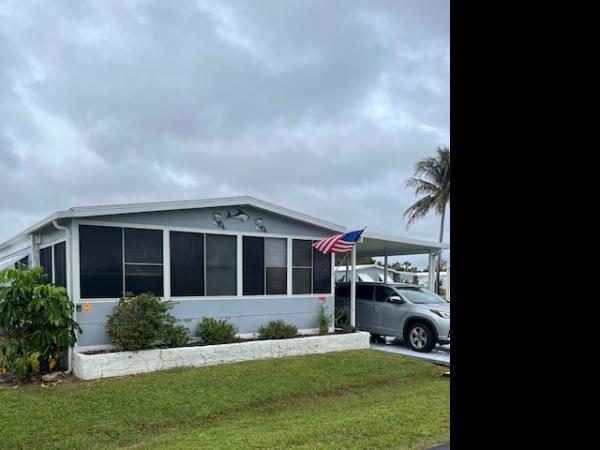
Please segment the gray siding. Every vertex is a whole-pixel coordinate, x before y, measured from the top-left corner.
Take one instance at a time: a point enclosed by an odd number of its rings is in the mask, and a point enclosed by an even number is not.
[[[103,216],[95,217],[88,220],[148,225],[220,230],[213,223],[213,212],[221,214],[226,231],[245,232],[259,232],[256,226],[255,219],[260,218],[267,229],[267,233],[309,236],[317,238],[325,237],[334,234],[334,232],[306,223],[290,219],[271,212],[248,206],[240,205],[240,206],[182,210]],[[239,208],[250,217],[246,222],[232,218],[227,218],[228,210],[234,216]]]
[[[190,331],[193,336],[196,328],[203,316],[227,319],[239,328],[239,333],[255,333],[260,326],[265,325],[271,320],[281,319],[296,326],[300,329],[318,328],[318,317],[321,303],[317,296],[307,297],[299,297],[261,298],[253,298],[249,297],[230,299],[188,300],[177,303],[171,311]],[[78,342],[78,346],[90,346],[111,344],[104,329],[107,315],[111,313],[112,309],[116,302],[91,303],[92,311],[85,313],[80,310],[77,314],[77,320],[84,331]],[[333,295],[326,295],[327,299],[324,304],[328,312],[333,313]]]

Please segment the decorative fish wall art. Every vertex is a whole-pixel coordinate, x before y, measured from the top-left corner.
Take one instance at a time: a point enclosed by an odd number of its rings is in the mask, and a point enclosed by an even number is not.
[[[227,220],[238,220],[241,224],[246,222],[251,218],[248,214],[242,210],[238,208],[237,212],[233,213],[228,208],[225,218]],[[226,229],[224,219],[224,215],[220,212],[212,212],[212,222],[215,227],[222,229]],[[267,229],[262,218],[254,218],[255,230],[263,232],[267,233]]]

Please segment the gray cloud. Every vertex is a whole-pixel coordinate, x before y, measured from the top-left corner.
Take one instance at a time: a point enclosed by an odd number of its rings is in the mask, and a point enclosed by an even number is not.
[[[350,226],[369,225],[370,229],[436,240],[439,219],[433,215],[405,231],[401,212],[416,198],[404,185],[416,161],[433,153],[438,145],[449,145],[449,14],[447,1],[234,1],[177,1],[177,7],[162,1],[89,1],[45,3],[9,1],[0,4],[0,171],[1,241],[50,212],[81,204],[211,197],[222,195],[249,194]]]

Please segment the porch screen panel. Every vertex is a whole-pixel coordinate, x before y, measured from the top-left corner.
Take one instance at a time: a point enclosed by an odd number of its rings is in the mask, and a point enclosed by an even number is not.
[[[312,271],[313,279],[313,293],[331,293],[331,276],[332,274],[331,255],[326,255],[313,248],[313,273]]]
[[[157,296],[163,296],[163,231],[159,230],[124,228],[124,248],[125,292],[130,292],[135,295],[143,293],[150,292]]]
[[[179,232],[171,231],[170,235],[171,267],[171,292],[173,296],[204,296],[204,234],[197,233]]]
[[[54,284],[58,286],[67,287],[66,269],[66,242],[62,242],[54,245],[54,260],[55,282]]]
[[[265,238],[266,294],[272,295],[279,294],[287,294],[287,239],[281,238]]]
[[[123,293],[123,261],[122,228],[98,226],[80,225],[79,230],[81,298],[119,298]]]
[[[312,241],[308,240],[304,240],[294,239],[292,245],[292,261],[293,265],[292,272],[292,294],[310,294],[312,285],[312,249],[311,247]]]
[[[237,295],[237,236],[206,234],[206,295]]]
[[[263,295],[265,292],[265,238],[259,237],[243,236],[243,295]]]
[[[40,265],[44,270],[47,276],[47,282],[50,283],[52,282],[52,270],[53,266],[52,257],[52,246],[47,247],[39,250],[40,261]]]

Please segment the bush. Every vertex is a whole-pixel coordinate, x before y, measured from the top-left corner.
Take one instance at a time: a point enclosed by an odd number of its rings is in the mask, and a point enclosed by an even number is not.
[[[329,334],[329,327],[331,320],[331,318],[327,314],[325,308],[323,304],[320,305],[319,322],[319,334],[321,335],[325,335]]]
[[[298,329],[295,325],[286,323],[282,320],[275,321],[270,321],[267,326],[263,326],[258,329],[258,335],[259,339],[283,339],[296,337],[298,333]]]
[[[44,372],[55,369],[64,349],[73,346],[77,339],[76,333],[83,331],[73,319],[74,304],[69,300],[66,288],[47,284],[45,272],[40,266],[30,270],[6,269],[0,272],[0,327],[4,329],[7,337],[0,344],[0,366],[22,379],[28,379],[34,372]]]
[[[170,347],[180,347],[184,346],[190,342],[190,337],[188,328],[182,325],[176,325],[172,324],[172,325],[165,326],[162,332],[162,339],[163,343]]]
[[[203,317],[201,322],[197,325],[196,335],[200,337],[203,343],[208,345],[229,343],[239,341],[236,335],[238,330],[233,324],[224,319],[216,319],[209,317]]]
[[[176,303],[169,301],[162,301],[152,293],[145,293],[135,296],[128,292],[114,307],[112,312],[108,317],[106,329],[112,344],[117,350],[134,351],[150,348],[159,341],[172,345],[181,346],[189,341],[186,327],[174,325],[178,321],[168,312]]]

